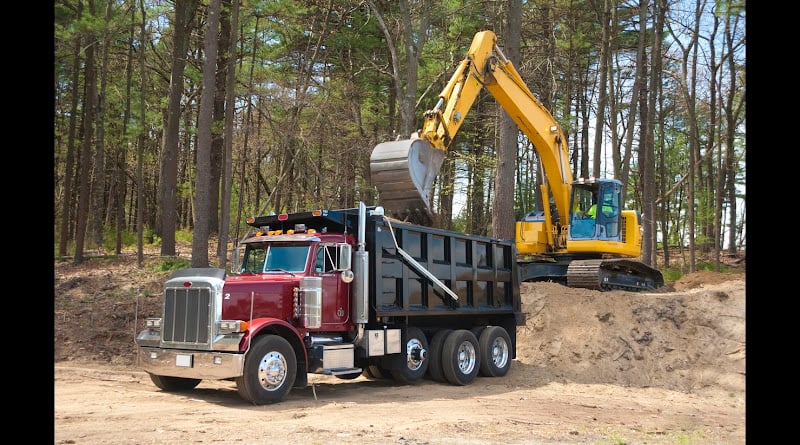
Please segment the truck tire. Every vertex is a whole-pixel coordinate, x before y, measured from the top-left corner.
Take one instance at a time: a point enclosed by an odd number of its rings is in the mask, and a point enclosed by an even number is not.
[[[402,361],[395,361],[391,371],[392,377],[398,382],[406,384],[414,383],[421,379],[427,371],[429,362],[428,344],[427,339],[421,329],[414,327],[407,327],[402,330],[402,345],[403,349],[398,357]]]
[[[287,340],[276,335],[265,335],[255,339],[253,344],[245,359],[243,375],[236,378],[237,390],[241,397],[257,405],[268,404],[279,402],[286,398],[293,386],[296,377],[297,369],[295,352]]]
[[[359,372],[358,372],[346,374],[338,374],[334,376],[336,377],[343,380],[351,380],[355,379],[359,377],[363,374],[363,371]]]
[[[443,358],[443,344],[446,338],[452,331],[451,329],[442,329],[435,332],[429,344],[428,365],[428,375],[432,380],[443,383],[447,381],[444,375],[442,364]]]
[[[479,338],[480,352],[480,375],[490,377],[497,377],[506,375],[511,365],[510,353],[511,343],[510,337],[505,329],[499,326],[490,326],[482,331]]]
[[[470,384],[478,374],[480,366],[480,352],[478,340],[471,331],[464,329],[458,329],[450,333],[445,340],[442,352],[442,362],[443,370],[446,380],[452,384],[462,386]]]
[[[184,378],[167,376],[162,376],[148,373],[152,382],[159,388],[168,392],[178,392],[191,390],[197,386],[201,381],[201,379]]]
[[[368,377],[375,380],[386,379],[390,375],[389,371],[385,369],[381,366],[375,365],[370,365],[366,368],[365,372]]]

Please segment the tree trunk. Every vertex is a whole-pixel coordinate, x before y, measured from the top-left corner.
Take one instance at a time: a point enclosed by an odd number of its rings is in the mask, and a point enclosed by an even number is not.
[[[744,104],[745,91],[739,89],[737,63],[735,56],[736,47],[743,42],[737,42],[732,39],[737,31],[739,15],[732,13],[725,17],[725,28],[724,32],[726,52],[726,57],[724,62],[728,64],[729,82],[730,86],[725,99],[725,117],[726,121],[724,173],[725,181],[724,192],[727,196],[728,204],[728,234],[727,251],[729,255],[738,255],[737,224],[737,202],[736,179],[738,161],[736,153],[736,134]]]
[[[194,15],[198,0],[175,0],[174,41],[166,123],[161,154],[161,166],[159,182],[159,209],[158,216],[159,234],[161,238],[161,256],[176,256],[175,232],[177,227],[177,191],[179,130],[181,119],[181,101],[184,89],[184,74],[191,19]]]
[[[514,209],[514,186],[519,130],[509,115],[504,111],[500,109],[499,128],[499,139],[497,147],[497,172],[495,178],[495,189],[492,213],[491,235],[496,238],[507,239],[514,239],[515,220]],[[504,37],[503,52],[514,66],[519,66],[519,55],[521,24],[521,0],[509,0]]]
[[[76,33],[75,37],[72,70],[71,92],[72,100],[70,107],[69,126],[68,130],[67,151],[65,162],[64,187],[63,200],[61,204],[62,212],[60,224],[59,249],[59,256],[67,256],[68,244],[70,238],[73,209],[73,187],[75,180],[74,176],[75,156],[75,146],[79,98],[80,94],[80,74],[82,38],[81,33]],[[77,6],[78,12],[77,17],[81,18],[82,2],[78,2]]]
[[[91,229],[93,242],[98,248],[103,246],[103,235],[104,216],[106,212],[105,198],[106,194],[106,175],[105,128],[106,88],[107,82],[108,48],[110,44],[108,29],[113,2],[107,0],[105,11],[105,25],[103,29],[101,51],[100,88],[97,100],[95,153],[94,160],[94,177],[92,189]]]
[[[194,225],[192,243],[192,267],[209,267],[209,223],[212,210],[210,206],[211,157],[213,119],[218,48],[218,35],[220,16],[220,0],[209,0],[207,27],[204,37],[204,49],[203,80],[198,121],[198,129],[196,171],[196,180],[194,204]]]
[[[91,152],[94,135],[94,127],[97,99],[97,78],[95,63],[95,50],[98,42],[93,35],[88,35],[85,41],[88,42],[85,51],[86,56],[85,63],[85,89],[83,123],[83,141],[80,159],[79,182],[79,197],[76,227],[76,237],[74,261],[77,265],[84,261],[84,244],[88,223],[91,187],[90,188],[91,166]],[[88,5],[90,17],[94,15],[94,0],[89,0]]]
[[[127,176],[127,150],[131,137],[128,126],[131,118],[133,69],[135,62],[133,49],[136,27],[136,5],[130,8],[131,15],[127,45],[128,49],[125,62],[125,101],[122,128],[123,138],[114,170],[116,175],[117,187],[112,211],[116,212],[115,220],[116,224],[115,229],[116,236],[115,243],[115,255],[121,255],[123,245],[123,235],[126,228],[125,213],[126,198],[128,185]]]
[[[599,178],[607,176],[601,171],[601,163],[603,159],[604,132],[605,126],[605,115],[607,104],[607,85],[608,60],[610,56],[610,23],[611,9],[610,0],[603,0],[603,10],[598,13],[598,19],[601,25],[601,32],[600,53],[598,57],[599,67],[599,79],[596,84],[598,89],[598,100],[594,130],[594,138],[592,175]]]
[[[226,74],[225,102],[226,102],[224,121],[223,154],[222,187],[219,224],[219,231],[217,253],[219,267],[224,269],[227,265],[227,247],[229,235],[231,196],[233,176],[232,160],[235,101],[236,71],[238,32],[239,0],[223,0],[226,7],[231,8],[230,19],[230,35],[228,43],[229,46],[226,59],[227,68],[224,70]]]
[[[220,15],[220,28],[218,46],[218,64],[220,68],[217,72],[214,98],[211,153],[209,198],[210,204],[209,225],[209,234],[219,233],[220,186],[224,161],[224,145],[223,134],[226,106],[226,100],[227,72],[229,67],[228,58],[234,58],[235,52],[230,52],[231,30],[230,4],[232,0],[222,0]]]
[[[139,134],[137,140],[136,187],[135,192],[137,200],[136,209],[137,264],[140,268],[144,265],[143,243],[144,223],[145,192],[144,187],[144,160],[145,128],[139,128]],[[139,60],[139,72],[141,83],[141,91],[139,117],[141,122],[146,122],[145,93],[147,90],[147,77],[145,51],[143,50],[138,52]],[[145,6],[145,0],[140,0],[141,17],[140,28],[140,40],[144,41],[147,31],[147,20]]]

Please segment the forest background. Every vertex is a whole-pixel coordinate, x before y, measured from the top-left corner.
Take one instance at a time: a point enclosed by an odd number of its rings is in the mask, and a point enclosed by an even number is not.
[[[216,244],[218,267],[225,267],[227,249],[243,236],[245,217],[265,213],[381,204],[369,176],[369,156],[376,143],[407,137],[420,126],[423,111],[431,108],[478,30],[490,29],[498,35],[498,43],[531,89],[559,122],[568,138],[571,166],[576,177],[615,177],[623,182],[626,208],[641,210],[644,224],[642,260],[665,271],[691,272],[697,269],[696,251],[706,254],[719,271],[721,255],[741,255],[745,248],[745,3],[736,1],[506,0],[247,0],[59,0],[55,2],[54,234],[56,257],[80,263],[91,254],[120,254],[124,246],[136,245],[141,266],[145,244],[158,244],[162,257],[179,257],[175,240],[192,239],[191,266],[206,267]],[[487,93],[481,93],[451,147],[435,187],[436,227],[512,239],[514,220],[542,205],[537,190],[543,176],[535,149]]]

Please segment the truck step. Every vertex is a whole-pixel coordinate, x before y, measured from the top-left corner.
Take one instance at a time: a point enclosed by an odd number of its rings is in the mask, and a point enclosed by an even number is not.
[[[336,368],[334,369],[329,369],[323,370],[323,374],[330,375],[340,375],[360,373],[363,372],[363,368]]]

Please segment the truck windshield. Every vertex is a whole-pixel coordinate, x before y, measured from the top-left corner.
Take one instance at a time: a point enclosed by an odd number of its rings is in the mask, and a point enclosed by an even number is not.
[[[307,244],[302,245],[294,244],[268,244],[259,246],[249,246],[246,253],[242,269],[242,273],[257,273],[273,271],[277,272],[281,271],[288,272],[304,272],[310,246]]]

